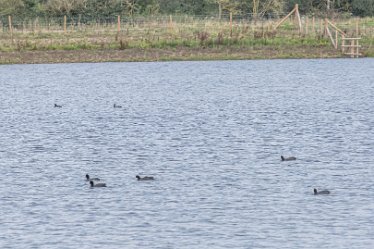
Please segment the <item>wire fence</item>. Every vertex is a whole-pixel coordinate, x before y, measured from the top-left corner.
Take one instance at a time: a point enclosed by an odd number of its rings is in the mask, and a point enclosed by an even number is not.
[[[69,31],[81,31],[90,28],[104,30],[116,29],[119,26],[124,28],[139,27],[146,27],[157,26],[161,28],[168,28],[172,25],[176,26],[183,25],[190,25],[207,26],[204,24],[213,23],[220,25],[225,25],[231,21],[235,26],[246,25],[251,25],[256,27],[269,26],[279,21],[285,15],[284,13],[267,15],[266,17],[257,17],[250,13],[243,15],[235,15],[231,16],[226,14],[220,17],[216,16],[198,16],[184,15],[150,16],[118,16],[96,17],[80,15],[76,16],[65,16],[55,17],[41,16],[33,18],[27,18],[16,16],[0,16],[0,23],[1,31],[5,33],[11,31],[15,32],[56,31],[65,31],[64,27]],[[339,18],[332,21],[342,29],[350,30],[355,29],[358,22],[359,30],[365,34],[373,34],[374,18]],[[314,17],[302,16],[301,20],[306,30],[318,30],[317,26],[319,26],[320,22],[324,18]]]
[[[89,25],[100,23],[112,23],[117,21],[117,15],[105,16],[76,15],[74,16],[66,16],[69,24],[74,25],[84,24]],[[29,17],[16,16],[12,16],[12,19],[14,27],[20,26],[24,23],[32,23],[36,21],[43,25],[54,24],[58,24],[62,25],[63,23],[64,16],[56,16],[52,17],[48,16],[40,16],[31,18]],[[142,15],[137,15],[131,16],[125,15],[121,15],[121,19],[123,23],[136,23],[140,24],[146,22],[150,22],[157,21],[162,22],[169,19],[170,15],[150,15],[146,16]],[[219,19],[223,21],[228,19],[229,21],[230,15],[225,13],[220,16],[214,15],[207,16],[205,15],[172,15],[174,21],[179,22],[184,22],[188,21],[192,19],[203,20],[215,20]],[[264,17],[256,16],[251,13],[247,13],[249,14],[233,15],[232,18],[237,21],[244,20],[248,21],[256,19],[256,20],[263,19],[278,19],[286,15],[283,13],[273,14],[269,14]],[[8,16],[0,16],[0,21],[3,27],[8,27]]]

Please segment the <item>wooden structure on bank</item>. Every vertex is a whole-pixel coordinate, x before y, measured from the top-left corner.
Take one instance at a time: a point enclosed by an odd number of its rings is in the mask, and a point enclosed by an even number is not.
[[[324,24],[323,33],[329,37],[331,42],[335,49],[339,49],[339,37],[340,39],[340,46],[341,50],[344,55],[348,55],[352,58],[357,58],[361,56],[360,51],[361,45],[359,45],[360,37],[347,37],[346,33],[340,29],[334,24],[329,20],[325,17]],[[283,18],[275,25],[274,30],[275,30],[283,23],[293,14],[295,14],[299,30],[299,35],[303,34],[302,24],[298,8],[298,4],[296,4],[293,10]],[[305,34],[308,34],[308,19],[306,19],[306,23]],[[359,35],[358,24],[357,22],[356,27],[356,32],[357,36]],[[315,21],[313,16],[313,30]],[[322,22],[321,25],[322,28]],[[331,26],[331,31],[330,29]]]
[[[361,55],[359,51],[359,50],[361,47],[361,45],[359,45],[359,40],[362,38],[358,37],[360,38],[342,38],[342,46],[341,44],[342,52],[343,54],[351,56],[352,58],[356,57],[357,58]],[[349,43],[347,44],[346,45],[346,40]]]
[[[299,29],[299,32],[301,35],[302,31],[302,27],[301,18],[299,13],[298,4],[295,4],[295,6],[293,10],[283,18],[275,25],[274,30],[275,30],[284,22],[294,13],[295,13],[295,17],[296,16]]]
[[[335,49],[339,49],[339,37],[340,39],[340,45],[342,53],[351,57],[352,58],[357,58],[361,56],[360,51],[361,45],[359,45],[359,41],[362,37],[346,37],[346,33],[344,32],[326,18],[325,19],[325,32],[329,37],[331,42]],[[331,26],[335,33],[335,38],[329,28]],[[359,32],[357,27],[356,33],[358,34]]]

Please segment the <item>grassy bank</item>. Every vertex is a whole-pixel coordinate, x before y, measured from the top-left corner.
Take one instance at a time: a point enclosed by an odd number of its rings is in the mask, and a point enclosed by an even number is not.
[[[253,48],[186,48],[180,47],[173,49],[160,49],[156,48],[140,49],[136,48],[123,50],[113,49],[91,50],[50,50],[44,51],[0,52],[0,60],[2,64],[21,64],[26,63],[30,64],[39,63],[64,63],[87,62],[103,62],[148,61],[167,61],[190,60],[225,60],[248,59],[264,59],[287,58],[334,58],[341,57],[341,54],[336,52],[336,50],[324,46],[320,47],[314,47],[293,46],[286,48],[269,47]]]
[[[76,25],[71,23],[65,27],[48,24],[19,25],[15,28],[2,30],[0,38],[0,64],[21,63],[91,62],[116,61],[153,61],[176,60],[209,60],[242,59],[291,58],[321,58],[342,57],[341,51],[334,49],[329,38],[326,34],[321,20],[307,21],[302,34],[300,34],[294,22],[290,20],[275,31],[273,28],[277,20],[248,21],[243,20],[230,22],[220,20],[194,19],[185,19],[181,21],[172,20],[166,21],[161,19],[155,21],[123,23],[119,26],[115,23],[83,25]],[[374,56],[373,40],[374,22],[367,21],[361,31],[361,53],[365,56]],[[358,23],[350,20],[346,20],[340,24],[346,33],[353,36]]]

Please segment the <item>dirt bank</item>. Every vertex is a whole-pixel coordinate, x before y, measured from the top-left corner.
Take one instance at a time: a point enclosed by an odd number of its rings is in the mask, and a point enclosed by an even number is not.
[[[64,50],[32,51],[0,52],[0,64],[24,64],[47,63],[66,63],[89,62],[102,62],[147,61],[161,61],[184,60],[224,60],[247,59],[264,59],[287,58],[335,58],[342,57],[340,52],[332,48],[324,46],[318,47],[307,46],[273,47],[265,46],[267,47],[239,48],[191,48],[155,49],[134,49],[116,50],[112,49],[108,50]]]

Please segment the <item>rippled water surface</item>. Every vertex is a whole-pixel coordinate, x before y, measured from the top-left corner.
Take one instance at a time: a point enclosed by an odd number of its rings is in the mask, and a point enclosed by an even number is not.
[[[374,114],[374,59],[348,59],[344,60],[294,60],[198,62],[21,65],[0,65],[0,185],[0,248],[179,248],[373,248],[374,244]],[[90,188],[85,179],[86,172],[107,182],[108,188]],[[331,195],[313,196],[313,188],[330,189]],[[155,181],[137,182],[136,174],[155,176]],[[280,155],[297,157],[297,161],[281,162]],[[54,103],[61,104],[63,108],[54,108]],[[114,102],[124,108],[113,108]]]

